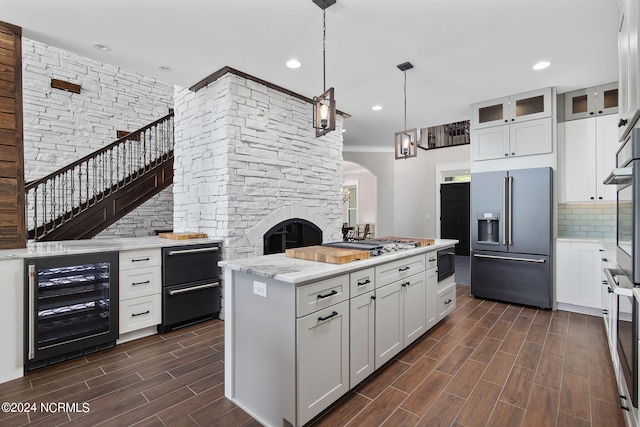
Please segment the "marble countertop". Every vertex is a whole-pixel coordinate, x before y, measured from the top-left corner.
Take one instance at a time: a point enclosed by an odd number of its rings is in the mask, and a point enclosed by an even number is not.
[[[118,238],[93,239],[47,242],[29,242],[26,248],[6,250],[0,250],[0,259],[16,259],[65,255],[111,251],[119,251],[141,249],[158,248],[172,246],[179,246],[195,244],[212,243],[221,243],[222,239],[207,238],[201,239],[190,239],[178,240],[162,238],[155,236],[148,236],[144,237]]]
[[[448,247],[454,246],[459,240],[436,239],[435,244],[417,248],[408,249],[374,257],[364,260],[359,260],[343,264],[334,264],[304,260],[286,257],[285,254],[278,254],[219,262],[219,266],[226,269],[269,278],[292,284],[303,284],[337,275],[346,273],[405,258],[410,256],[417,255]]]

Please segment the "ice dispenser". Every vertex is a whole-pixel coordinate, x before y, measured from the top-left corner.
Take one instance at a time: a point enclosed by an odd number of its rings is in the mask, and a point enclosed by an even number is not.
[[[500,215],[497,213],[479,213],[477,218],[478,222],[478,243],[489,244],[499,244],[499,227]]]

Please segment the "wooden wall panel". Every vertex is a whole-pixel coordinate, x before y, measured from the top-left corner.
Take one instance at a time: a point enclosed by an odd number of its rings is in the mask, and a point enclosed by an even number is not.
[[[0,21],[0,249],[22,248],[26,246],[24,173],[22,85],[21,28]]]

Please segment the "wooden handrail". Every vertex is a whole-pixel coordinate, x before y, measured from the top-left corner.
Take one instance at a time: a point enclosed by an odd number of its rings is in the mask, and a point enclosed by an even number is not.
[[[174,116],[174,112],[172,109],[171,112],[165,116],[135,131],[130,133],[123,137],[81,158],[66,166],[35,181],[31,181],[25,185],[25,190],[26,192],[42,183],[62,174],[67,171],[72,169],[81,164],[109,150],[127,140],[129,140],[141,134],[148,129],[153,127],[169,118]]]

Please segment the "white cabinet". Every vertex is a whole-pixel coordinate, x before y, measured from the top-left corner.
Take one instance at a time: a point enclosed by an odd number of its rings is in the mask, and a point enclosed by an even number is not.
[[[559,309],[597,315],[601,314],[602,293],[601,288],[601,256],[600,252],[601,246],[599,242],[558,240],[556,248],[556,298]]]
[[[297,352],[298,356],[297,379],[298,401],[298,422],[300,426],[306,423],[349,390],[349,301],[344,301],[338,304],[297,319]]]
[[[426,304],[425,289],[425,273],[422,272],[382,287],[376,290],[375,335],[375,365],[376,369],[386,363],[401,350],[414,341],[426,331],[425,308]]]
[[[550,87],[542,89],[474,104],[473,109],[473,119],[472,124],[474,129],[478,129],[542,118],[551,117],[552,113],[551,108],[552,104],[551,102],[552,92]]]
[[[506,158],[511,157],[550,153],[553,149],[552,114],[552,96],[553,92],[551,88],[546,88],[540,90],[480,103],[473,105],[473,123],[471,139],[473,161]]]
[[[349,346],[350,352],[350,386],[351,389],[375,371],[375,317],[376,297],[374,292],[375,288],[375,268],[371,268],[350,273],[350,342]]]
[[[375,368],[376,370],[398,353],[403,347],[403,297],[402,288],[399,282],[390,284],[376,290],[375,332]]]
[[[375,371],[375,305],[376,297],[372,291],[350,299],[350,387],[353,388]]]
[[[161,266],[161,249],[140,249],[136,250],[119,251],[119,333],[123,334],[149,328],[161,323],[162,319],[161,298],[162,285]],[[150,330],[149,334],[155,332]]]
[[[456,306],[456,286],[454,276],[451,276],[438,283],[438,321],[442,320],[454,310]]]
[[[565,109],[565,121],[594,117],[602,115],[615,114],[618,112],[618,84],[615,82],[609,84],[568,92],[564,94]]]
[[[639,26],[640,20],[638,16],[640,9],[638,5],[638,0],[620,0],[618,4],[619,30],[618,36],[619,80],[619,119],[618,138],[621,142],[634,126],[640,114],[640,64],[639,41],[640,35]]]
[[[565,198],[567,202],[596,201],[616,201],[616,187],[609,185],[604,185],[603,181],[615,166],[615,154],[618,148],[617,133],[617,115],[605,115],[597,117],[569,121],[564,124],[564,166]]]
[[[438,290],[437,269],[434,267],[426,270],[425,275],[426,279],[425,290],[425,297],[426,301],[425,310],[425,324],[426,330],[428,330],[435,326],[439,320],[438,317]]]

